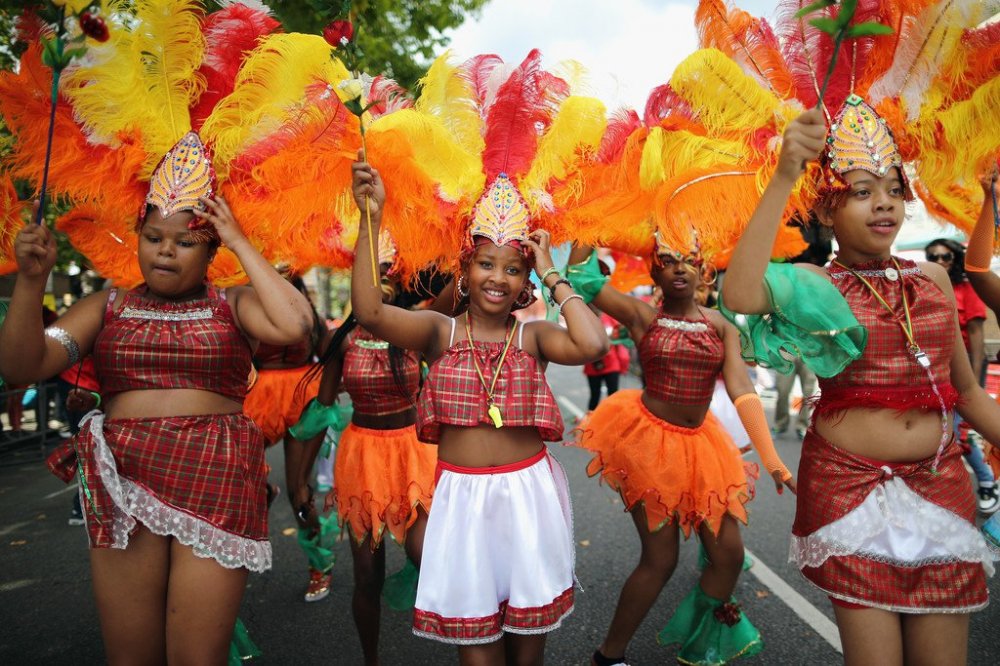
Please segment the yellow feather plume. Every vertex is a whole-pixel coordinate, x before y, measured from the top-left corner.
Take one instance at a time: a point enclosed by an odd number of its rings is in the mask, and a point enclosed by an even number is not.
[[[480,155],[484,147],[480,115],[472,88],[458,68],[450,63],[450,52],[446,52],[436,59],[420,83],[420,94],[413,107],[419,112],[438,119],[464,151],[472,155]]]
[[[404,109],[382,117],[372,131],[373,135],[383,132],[396,132],[405,137],[411,148],[414,161],[427,176],[439,184],[439,195],[447,201],[456,202],[470,197],[477,198],[485,187],[485,177],[482,170],[480,152],[470,152],[448,129],[440,118],[412,109]]]
[[[747,152],[746,148],[738,142],[701,136],[686,130],[667,130],[661,127],[651,129],[644,148],[640,168],[640,183],[643,188],[649,190],[689,169],[700,169],[722,164],[736,165],[742,162]]]
[[[191,128],[189,107],[202,91],[205,84],[197,72],[203,56],[204,41],[200,26],[201,5],[194,0],[116,0],[108,6],[109,14],[134,12],[134,18],[128,22],[132,29],[114,29],[108,43],[92,47],[87,63],[66,73],[64,91],[74,108],[78,120],[96,143],[116,145],[118,132],[134,133],[141,130],[144,147],[149,156],[139,177],[147,179],[162,156]]]
[[[730,132],[746,135],[759,128],[765,127],[772,123],[780,102],[774,95],[763,89],[755,79],[742,71],[739,66],[720,51],[713,49],[700,49],[680,63],[670,79],[671,87],[697,111],[697,117],[711,136]]]
[[[202,139],[213,146],[215,167],[220,178],[225,178],[230,164],[243,150],[290,122],[300,122],[307,87],[321,80],[334,87],[351,76],[342,64],[330,57],[331,48],[320,36],[300,34],[273,34],[264,39],[246,59],[237,78],[233,92],[220,102],[206,120],[201,131]]]
[[[607,123],[604,104],[595,98],[575,96],[570,96],[562,104],[550,127],[540,141],[537,152],[527,175],[521,179],[521,186],[524,193],[547,190],[551,180],[564,180],[583,152],[595,151],[600,142]]]

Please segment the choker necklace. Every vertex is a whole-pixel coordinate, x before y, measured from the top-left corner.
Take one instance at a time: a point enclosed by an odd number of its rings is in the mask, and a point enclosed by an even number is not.
[[[948,410],[938,388],[931,369],[931,361],[929,357],[920,347],[915,340],[908,298],[903,277],[903,272],[895,258],[891,257],[894,268],[886,268],[885,273],[886,278],[894,282],[899,278],[905,322],[899,319],[894,310],[876,288],[860,273],[836,260],[831,263],[848,271],[862,282],[879,302],[892,316],[895,322],[900,326],[908,343],[907,350],[927,375],[933,392],[938,400],[942,416],[942,435],[932,468],[936,472],[938,463],[945,447],[950,439],[950,430],[948,426]]]
[[[488,408],[487,413],[496,428],[501,428],[503,424],[501,411],[494,401],[494,389],[518,324],[516,318],[507,335],[503,350],[497,364],[491,381],[488,386],[485,378],[475,353],[472,335],[472,320],[471,313],[466,312],[466,331],[475,370],[487,397]]]

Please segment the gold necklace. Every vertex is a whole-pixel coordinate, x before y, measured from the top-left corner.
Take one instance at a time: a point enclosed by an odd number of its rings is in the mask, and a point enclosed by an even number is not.
[[[496,428],[501,428],[503,424],[501,411],[494,401],[494,390],[505,359],[512,342],[513,336],[518,324],[516,318],[507,336],[505,344],[489,385],[488,386],[475,352],[472,335],[472,320],[471,313],[466,313],[466,329],[474,366],[481,384],[487,396],[488,409],[487,413]]]

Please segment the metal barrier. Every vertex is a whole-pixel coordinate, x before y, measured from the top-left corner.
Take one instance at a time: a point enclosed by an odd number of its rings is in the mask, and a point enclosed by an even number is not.
[[[40,384],[15,388],[5,387],[0,393],[0,410],[3,414],[3,432],[0,436],[0,457],[16,451],[21,451],[36,445],[39,456],[44,459],[46,452],[46,446],[59,440],[58,431],[49,428],[49,419],[53,409],[53,400],[59,400],[56,382],[48,382]],[[8,401],[15,400],[23,404],[26,393],[32,389],[37,393],[28,405],[21,404],[21,430],[13,431],[9,416]]]

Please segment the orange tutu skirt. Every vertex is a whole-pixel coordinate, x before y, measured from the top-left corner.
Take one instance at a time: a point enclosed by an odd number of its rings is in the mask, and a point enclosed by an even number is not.
[[[641,402],[641,390],[620,390],[601,402],[576,430],[576,445],[596,453],[586,471],[591,477],[600,473],[604,481],[621,495],[628,512],[642,502],[650,531],[655,531],[668,524],[678,524],[687,538],[705,522],[716,535],[726,513],[747,524],[746,504],[753,496],[752,484],[758,473],[756,465],[746,465],[722,425],[712,413],[708,412],[702,425],[696,428],[676,426],[654,416]]]
[[[295,390],[310,366],[296,368],[259,370],[256,382],[247,394],[244,404],[244,413],[252,419],[262,431],[267,446],[272,446],[284,438],[288,427],[294,425],[299,419],[308,402],[317,395],[320,381],[319,375],[305,386],[303,390]]]
[[[350,424],[340,437],[335,460],[335,479],[333,492],[341,525],[348,525],[354,538],[360,544],[370,533],[372,550],[379,547],[386,527],[399,545],[404,543],[406,530],[416,521],[419,506],[426,512],[430,510],[437,461],[436,446],[419,442],[414,426],[389,430],[375,430]]]

